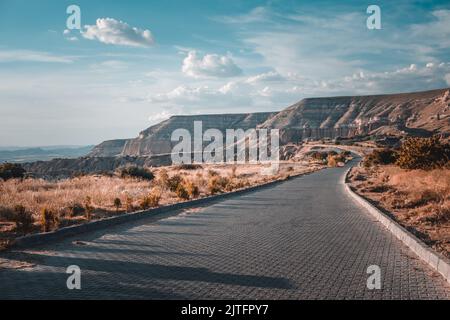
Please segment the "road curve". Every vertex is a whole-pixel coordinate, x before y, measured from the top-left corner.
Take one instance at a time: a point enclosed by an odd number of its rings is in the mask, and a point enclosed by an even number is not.
[[[450,299],[450,287],[443,278],[434,272],[347,195],[342,184],[343,169],[335,168],[289,180],[281,184],[157,221],[150,219],[76,237],[38,249],[10,253],[19,261],[33,264],[29,268],[0,270],[0,298],[13,299],[53,298],[60,299],[322,299]],[[74,264],[81,268],[81,290],[67,290],[65,268]],[[367,268],[374,264],[381,268],[381,290],[367,289]]]

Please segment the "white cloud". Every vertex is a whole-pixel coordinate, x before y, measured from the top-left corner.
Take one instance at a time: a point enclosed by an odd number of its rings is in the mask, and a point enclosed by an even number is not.
[[[86,31],[82,33],[84,38],[92,40],[97,40],[103,43],[108,44],[128,46],[139,47],[147,47],[154,44],[154,39],[150,30],[144,30],[133,27],[124,22],[116,20],[112,18],[98,18],[95,25],[89,25],[85,26]]]
[[[449,73],[445,75],[445,79],[448,86],[449,85],[450,87],[450,73]]]
[[[46,52],[27,50],[0,50],[0,62],[34,62],[57,63],[73,63],[73,58],[65,56],[56,55]]]
[[[148,117],[148,119],[151,123],[155,123],[160,122],[166,120],[175,115],[174,113],[170,112],[164,110],[158,113],[152,114],[152,115]]]
[[[215,54],[207,54],[202,57],[198,57],[196,51],[190,51],[186,57],[183,62],[182,71],[188,76],[196,78],[207,77],[232,77],[240,75],[242,71],[234,62],[232,58],[228,56],[222,56]]]
[[[285,79],[282,75],[275,71],[272,71],[260,74],[250,77],[245,81],[248,83],[266,82],[279,81],[284,81]]]
[[[224,16],[216,17],[212,18],[212,20],[224,23],[231,24],[244,24],[249,23],[264,22],[268,21],[269,17],[270,17],[271,13],[266,7],[257,7],[248,12],[248,13],[235,16]]]

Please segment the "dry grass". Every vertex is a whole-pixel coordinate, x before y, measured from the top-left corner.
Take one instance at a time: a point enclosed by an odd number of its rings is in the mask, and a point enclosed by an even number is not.
[[[358,192],[370,199],[378,203],[385,209],[392,213],[399,223],[416,231],[417,235],[423,240],[445,255],[450,257],[450,169],[437,169],[429,171],[419,170],[406,171],[395,166],[379,166],[370,168],[355,168],[352,173],[352,183]]]
[[[52,182],[38,179],[33,179],[0,181],[0,239],[8,239],[20,235],[16,228],[14,208],[20,205],[33,217],[34,227],[31,232],[53,229],[73,224],[77,224],[105,217],[168,204],[218,193],[226,192],[278,179],[282,179],[289,175],[309,172],[321,168],[294,164],[281,165],[279,174],[275,176],[264,176],[260,175],[261,165],[209,165],[182,167],[184,166],[157,168],[152,170],[156,178],[151,181],[127,177],[109,176],[85,176]],[[50,215],[52,223],[48,222]],[[43,211],[47,216],[43,218]]]

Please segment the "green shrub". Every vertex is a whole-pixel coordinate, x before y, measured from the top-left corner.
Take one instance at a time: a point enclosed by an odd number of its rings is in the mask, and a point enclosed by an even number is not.
[[[26,172],[20,164],[6,163],[2,164],[0,164],[0,178],[6,181],[7,180],[17,178],[22,178],[24,177]]]
[[[409,138],[405,140],[401,146],[397,156],[396,164],[404,169],[417,169],[430,170],[445,167],[449,165],[450,157],[450,144],[442,142],[437,136],[429,138]]]
[[[149,170],[145,168],[136,166],[129,166],[121,169],[120,170],[120,176],[123,178],[131,177],[132,178],[136,178],[144,180],[148,180],[150,181],[154,179],[154,174]]]
[[[376,165],[386,165],[395,163],[397,156],[396,152],[394,150],[390,149],[382,149],[380,150],[375,150],[371,153],[369,155],[365,156],[363,163],[365,167],[370,167]]]

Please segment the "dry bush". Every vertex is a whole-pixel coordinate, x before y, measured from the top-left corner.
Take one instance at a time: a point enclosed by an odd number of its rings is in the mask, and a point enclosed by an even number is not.
[[[183,183],[183,179],[181,175],[180,174],[176,174],[174,175],[168,179],[167,185],[169,190],[173,192],[176,192],[178,188],[179,185]]]
[[[175,170],[196,170],[204,168],[199,164],[181,164],[174,167]]]
[[[115,198],[113,204],[116,209],[116,213],[117,213],[122,205],[121,199],[119,198]]]
[[[229,186],[230,188],[230,180],[229,178],[216,175],[214,175],[209,178],[207,187],[209,194],[213,195],[225,191],[230,191]]]
[[[146,180],[150,181],[154,179],[154,174],[149,170],[145,168],[136,166],[129,166],[119,169],[120,175],[123,178],[134,178]]]
[[[126,196],[126,211],[128,212],[132,212],[134,210],[133,199],[128,193]]]
[[[183,183],[182,183],[180,184],[179,184],[176,190],[176,194],[179,199],[185,200],[189,200],[190,197],[188,192],[185,187]]]
[[[143,197],[140,202],[140,208],[143,210],[156,207],[159,205],[161,198],[161,193],[159,189],[155,188],[151,190],[151,192],[144,196]]]
[[[169,176],[167,170],[163,168],[159,171],[157,179],[157,183],[164,189],[170,188],[169,187]]]
[[[185,188],[190,198],[198,198],[200,194],[200,192],[199,188],[193,181],[189,180],[184,183]]]
[[[16,205],[14,209],[14,213],[12,221],[16,222],[16,230],[21,233],[25,234],[31,231],[33,227],[34,220],[32,214],[28,211],[27,211],[25,207],[21,205]]]
[[[57,229],[59,225],[59,218],[58,214],[52,211],[47,208],[42,208],[41,213],[40,220],[40,224],[43,232],[48,232]]]
[[[437,136],[429,138],[409,138],[404,141],[399,150],[396,163],[403,169],[417,169],[430,170],[438,168],[442,168],[449,165],[450,157],[450,144],[443,141]]]
[[[150,199],[148,195],[147,195],[143,197],[140,202],[140,209],[145,210],[149,208],[150,208]]]
[[[390,149],[384,149],[380,150],[375,150],[371,153],[365,156],[363,161],[363,165],[367,167],[370,167],[376,165],[387,165],[395,163],[397,156],[394,150]]]
[[[148,197],[149,197],[149,201],[150,207],[158,207],[161,200],[161,191],[158,189],[154,188],[150,193]]]
[[[92,204],[92,199],[90,196],[86,196],[84,204],[85,214],[86,220],[90,221],[92,217],[92,214],[94,210],[94,208]]]

